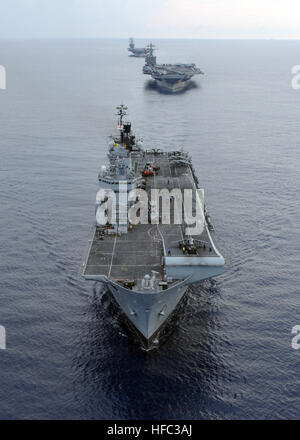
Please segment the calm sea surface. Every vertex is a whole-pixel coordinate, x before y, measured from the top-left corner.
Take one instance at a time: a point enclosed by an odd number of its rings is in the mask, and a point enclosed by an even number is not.
[[[291,349],[291,328],[300,323],[299,272],[300,94],[291,87],[291,66],[300,63],[300,43],[273,41],[216,41],[168,40],[156,41],[158,62],[194,62],[205,71],[205,76],[194,78],[194,87],[178,95],[160,94],[142,71],[143,60],[128,57],[126,40],[0,41],[0,63],[7,69],[7,90],[0,93],[0,325],[6,326],[7,350],[0,351],[0,419],[181,419],[300,418],[300,353]],[[146,353],[123,332],[121,321],[111,314],[109,299],[100,285],[83,281],[80,276],[93,221],[98,169],[105,160],[108,137],[116,126],[115,106],[126,102],[137,135],[143,137],[146,148],[158,147],[168,150],[182,147],[191,153],[217,232],[219,245],[227,260],[226,273],[213,281],[207,281],[189,291],[172,333],[158,349]]]

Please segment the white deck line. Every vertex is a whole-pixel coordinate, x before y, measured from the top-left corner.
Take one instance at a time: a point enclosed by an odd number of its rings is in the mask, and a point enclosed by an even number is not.
[[[160,230],[159,225],[156,225],[157,229],[158,232],[161,237],[162,241],[163,247],[164,256],[166,256],[166,251],[164,239],[162,232]],[[156,175],[154,171],[154,186],[156,190]],[[155,158],[153,153],[153,163],[155,163]]]
[[[208,228],[206,224],[206,230],[208,235],[214,251],[218,256],[219,257],[223,259],[224,259],[224,258],[218,250],[212,238]]]

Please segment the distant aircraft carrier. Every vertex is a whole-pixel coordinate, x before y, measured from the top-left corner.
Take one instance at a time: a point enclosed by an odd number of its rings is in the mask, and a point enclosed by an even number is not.
[[[148,49],[146,48],[136,48],[135,45],[133,38],[130,38],[129,42],[129,46],[128,51],[131,52],[131,56],[136,57],[144,57],[147,55]]]
[[[118,107],[118,124],[119,134],[113,138],[108,147],[109,164],[101,168],[98,178],[101,191],[98,193],[96,207],[96,223],[94,235],[84,269],[83,276],[88,279],[105,283],[121,310],[136,330],[146,346],[150,346],[174,311],[181,300],[190,284],[221,274],[224,269],[225,262],[215,243],[215,231],[210,217],[205,207],[204,200],[198,197],[198,181],[189,154],[182,151],[165,152],[157,149],[143,149],[142,143],[136,139],[132,132],[130,122],[123,122],[127,108],[122,105]],[[188,190],[192,195],[193,215],[197,212],[196,205],[200,206],[199,222],[200,228],[195,235],[191,235],[187,222],[175,214],[185,208],[183,199],[175,197],[174,188],[180,193]],[[155,190],[164,190],[170,209],[170,217],[168,222],[158,205],[154,208],[153,194]],[[136,209],[142,219],[142,210],[146,211],[143,223],[132,222],[122,208],[124,204],[129,208]],[[115,195],[116,206],[111,210],[111,195]],[[125,200],[121,190],[121,186],[125,192]]]
[[[159,88],[166,91],[171,92],[178,92],[182,90],[187,87],[189,82],[194,75],[199,74],[205,74],[201,70],[195,66],[195,64],[156,64],[156,58],[154,55],[154,47],[152,43],[147,47],[148,51],[146,55],[145,64],[143,68],[143,73],[151,76],[156,82]]]

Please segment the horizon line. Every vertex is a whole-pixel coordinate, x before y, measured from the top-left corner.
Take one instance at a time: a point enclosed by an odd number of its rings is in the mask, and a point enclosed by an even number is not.
[[[9,36],[11,37],[4,36],[0,36],[0,40],[126,40],[126,42],[129,38],[133,38],[136,40],[211,40],[218,41],[222,40],[229,41],[284,41],[300,41],[300,37],[296,38],[272,37],[259,38],[253,37],[236,37],[232,38],[200,37],[105,37],[101,36],[97,37],[73,37],[75,36],[66,37],[42,36],[44,37],[35,36],[29,37],[25,36],[23,37],[19,37]]]

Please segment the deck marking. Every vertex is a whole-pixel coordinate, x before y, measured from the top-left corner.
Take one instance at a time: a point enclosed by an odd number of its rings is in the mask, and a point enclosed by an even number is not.
[[[161,253],[158,245],[159,241],[158,237],[159,233],[161,235],[160,229],[159,228],[159,224],[156,224],[156,250],[157,254],[158,262],[157,266],[159,266],[161,270],[163,269],[160,262],[161,262]],[[154,172],[154,187],[156,190],[156,172]],[[155,160],[154,154],[153,157],[153,164]],[[163,252],[164,250],[164,245],[163,247]]]
[[[145,265],[132,264],[134,265],[130,264],[125,264],[127,265],[121,264],[114,264],[113,267],[146,267],[146,268],[154,266],[160,266],[160,264],[156,263],[152,263],[154,264],[148,265],[143,264]]]
[[[182,229],[182,225],[177,225],[179,228],[181,234],[182,240],[183,242],[184,238],[184,237]],[[170,173],[170,177],[173,179],[175,179],[175,177],[172,177],[171,167],[170,165],[170,161],[168,160],[169,169]],[[176,198],[174,200],[176,204],[177,210],[178,208],[177,202]],[[174,172],[176,175],[177,176],[176,170],[176,166],[174,169]],[[176,176],[177,182],[178,184],[178,176],[177,178]],[[178,186],[181,188],[181,185]]]

